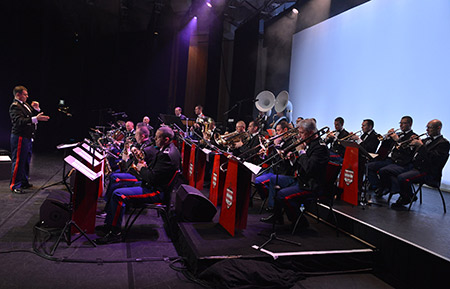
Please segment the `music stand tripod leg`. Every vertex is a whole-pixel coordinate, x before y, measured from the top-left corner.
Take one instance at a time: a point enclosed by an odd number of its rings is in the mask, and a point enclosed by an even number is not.
[[[272,232],[269,237],[269,239],[260,246],[258,246],[258,250],[259,250],[263,249],[266,245],[270,243],[274,240],[277,240],[282,242],[289,243],[294,245],[301,246],[301,243],[282,238],[277,237],[275,226],[277,217],[274,215],[272,225]],[[276,213],[278,212],[282,212],[281,210],[277,210],[277,206],[279,206],[278,202],[276,201],[277,199],[278,193],[281,188],[278,184],[278,172],[276,175],[276,183],[274,187],[275,188],[275,192],[274,199],[275,199],[274,206],[274,214],[278,214]]]

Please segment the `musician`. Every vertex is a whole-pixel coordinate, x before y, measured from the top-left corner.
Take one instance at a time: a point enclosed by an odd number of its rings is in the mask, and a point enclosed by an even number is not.
[[[285,120],[283,121],[289,122],[288,118],[285,115],[284,111],[280,111],[282,112],[277,112],[273,117],[273,122],[271,124],[271,128],[275,129],[279,122]]]
[[[135,136],[137,142],[137,146],[133,146],[129,148],[125,147],[122,154],[122,158],[121,165],[118,166],[122,169],[118,172],[112,173],[109,177],[109,181],[108,186],[105,192],[104,198],[107,203],[109,202],[113,191],[118,188],[123,187],[135,186],[137,182],[140,182],[140,177],[132,167],[132,166],[137,164],[138,160],[135,155],[132,151],[136,152],[136,149],[144,153],[144,161],[149,164],[155,157],[157,151],[153,145],[153,139],[150,138],[148,128],[143,126],[137,128]]]
[[[203,113],[203,107],[204,106],[199,105],[195,106],[194,111],[196,115],[197,116],[196,121],[190,130],[191,130],[191,138],[195,140],[200,140],[203,135],[205,120],[207,120],[207,118]]]
[[[259,140],[260,133],[259,135],[260,129],[259,124],[255,119],[249,123],[247,134],[248,138],[244,140],[245,144],[242,139],[238,141],[240,153],[239,152],[239,157],[247,161],[255,164],[259,163],[259,157],[255,152],[259,151],[260,139]]]
[[[153,161],[149,164],[142,162],[138,163],[137,169],[142,177],[142,182],[140,186],[121,188],[114,190],[111,201],[106,209],[106,213],[105,226],[95,228],[100,232],[107,233],[104,237],[94,240],[98,245],[117,242],[121,242],[121,224],[125,207],[128,202],[139,203],[162,203],[165,193],[171,193],[165,191],[177,172],[180,168],[181,159],[179,151],[172,142],[174,134],[170,127],[164,126],[157,130],[155,138],[157,149],[157,153]]]
[[[400,189],[396,180],[398,175],[411,169],[412,167],[412,160],[414,155],[414,151],[410,146],[402,147],[397,147],[397,143],[410,139],[415,134],[412,129],[413,119],[409,116],[402,116],[400,123],[400,127],[401,133],[397,134],[394,129],[390,129],[386,135],[386,139],[382,141],[382,143],[378,152],[383,149],[389,150],[390,152],[387,158],[383,160],[374,161],[367,164],[368,168],[368,179],[371,185],[375,190],[376,196],[380,197],[386,194],[390,191],[395,192],[399,192]]]
[[[380,142],[378,135],[373,128],[374,127],[374,123],[372,119],[365,119],[362,123],[361,128],[362,134],[360,137],[355,134],[349,138],[358,143],[366,152],[370,153],[374,153],[376,152]],[[358,176],[359,180],[358,181],[359,189],[362,190],[363,177],[365,173],[365,167],[368,160],[360,154],[358,160],[359,161],[358,168]]]
[[[151,137],[153,137],[154,133],[154,129],[150,124],[150,118],[148,116],[144,116],[143,119],[142,123],[145,124],[145,125],[149,131],[150,134],[148,135]],[[140,124],[139,122],[136,126],[138,127],[139,123]]]
[[[300,122],[305,118],[302,117],[298,117],[296,120],[296,127],[299,127]]]
[[[338,143],[337,140],[339,140],[348,136],[349,134],[343,127],[344,123],[344,119],[341,117],[337,117],[334,121],[335,132],[330,132],[325,139],[325,143],[330,145],[331,153],[331,157],[335,163],[342,163],[345,152],[345,147]]]
[[[125,136],[126,138],[133,137],[135,133],[134,124],[132,121],[127,121],[125,124],[126,134]]]
[[[369,153],[376,153],[377,149],[379,145],[380,141],[378,138],[378,135],[373,128],[374,127],[374,123],[372,119],[364,119],[361,126],[362,134],[360,137],[356,135],[354,135],[350,138],[354,140],[363,148]]]
[[[276,194],[275,201],[274,214],[266,218],[260,220],[264,222],[272,222],[283,223],[282,211],[284,209],[290,221],[295,222],[300,213],[299,206],[303,203],[305,199],[317,196],[323,191],[325,184],[326,167],[330,158],[328,149],[317,134],[318,130],[314,121],[310,119],[301,120],[299,129],[299,138],[306,141],[297,146],[299,150],[298,153],[289,152],[288,157],[293,163],[298,172],[297,182],[291,186],[285,187],[281,186],[281,190]],[[305,217],[300,222],[300,226],[307,226],[308,223]],[[297,159],[295,155],[298,155]]]
[[[207,117],[203,114],[203,106],[199,105],[197,105],[194,109],[195,114],[197,117],[198,118],[203,118]]]
[[[431,184],[440,185],[442,175],[442,171],[447,161],[449,155],[450,145],[449,141],[442,136],[441,133],[442,124],[440,120],[435,119],[428,122],[426,131],[428,136],[427,138],[423,140],[414,136],[409,144],[413,148],[414,156],[412,161],[413,165],[413,168],[397,176],[397,179],[400,185],[400,198],[390,206],[393,208],[401,208],[405,205],[407,205],[413,201],[412,183],[417,183],[422,182]]]
[[[276,166],[272,167],[268,172],[256,177],[254,184],[259,194],[262,198],[268,198],[266,211],[272,211],[274,204],[275,186],[282,184],[283,187],[287,187],[293,185],[296,181],[294,174],[295,170],[288,160],[282,161],[279,160],[283,157],[279,155],[273,161],[272,163],[278,163]],[[274,146],[281,151],[293,143],[297,139],[285,135],[285,136],[274,139]],[[280,135],[287,132],[289,128],[287,121],[281,121],[276,127],[276,134]],[[279,154],[275,149],[271,149],[272,154],[267,157],[272,157],[273,154]]]
[[[176,107],[174,111],[175,115],[181,119],[182,120],[186,120],[187,118],[186,116],[182,114],[182,108],[180,107]]]
[[[28,98],[28,90],[23,86],[16,86],[13,90],[14,99],[9,108],[9,112],[12,124],[11,136],[10,137],[12,164],[10,186],[11,191],[14,193],[20,194],[24,193],[23,189],[31,188],[33,186],[29,182],[29,171],[32,152],[32,144],[35,130],[38,122],[43,121],[48,121],[49,117],[43,114],[40,110],[39,104],[37,101],[33,101],[31,106],[26,102]]]

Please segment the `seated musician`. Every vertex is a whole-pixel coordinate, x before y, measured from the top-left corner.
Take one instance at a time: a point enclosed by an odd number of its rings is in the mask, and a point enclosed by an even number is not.
[[[254,120],[249,123],[248,129],[245,138],[241,138],[238,142],[235,143],[235,147],[239,149],[239,157],[244,160],[255,164],[259,163],[259,158],[257,153],[259,150],[260,146],[259,131],[260,133],[259,123]]]
[[[137,143],[136,145],[127,144],[122,154],[122,161],[120,166],[120,172],[115,172],[110,174],[107,188],[105,192],[104,199],[108,203],[114,190],[121,187],[125,187],[134,186],[139,181],[139,177],[133,168],[133,166],[137,164],[138,160],[135,154],[143,151],[144,155],[144,161],[149,164],[154,158],[156,154],[156,150],[153,144],[153,140],[149,138],[149,132],[147,127],[143,126],[137,128],[135,136]],[[133,153],[133,151],[137,152]]]
[[[412,169],[398,175],[398,181],[400,185],[400,198],[390,206],[393,208],[401,208],[406,205],[417,199],[413,199],[412,184],[422,182],[429,184],[440,185],[442,174],[442,170],[445,165],[449,155],[450,145],[449,141],[441,135],[442,124],[440,120],[434,119],[427,123],[427,133],[428,137],[423,140],[418,137],[413,137],[409,144],[414,149],[414,156],[412,161],[413,165]]]
[[[245,141],[246,133],[246,125],[244,121],[241,120],[236,123],[235,128],[235,133],[239,134],[237,138],[233,138],[233,142],[231,146],[229,149],[234,156],[239,156],[241,152],[240,149],[243,145]],[[234,140],[237,139],[236,141]]]
[[[413,119],[409,116],[401,117],[400,126],[401,133],[397,134],[394,129],[390,129],[383,140],[378,152],[381,156],[380,150],[385,150],[390,152],[385,160],[379,160],[367,163],[368,169],[368,179],[371,185],[375,189],[376,197],[381,197],[390,192],[398,193],[400,189],[397,180],[398,175],[411,169],[412,167],[412,161],[414,154],[414,150],[408,146],[397,146],[398,143],[409,139],[415,134],[412,129]]]
[[[152,139],[154,135],[154,129],[150,124],[150,118],[148,116],[144,116],[143,119],[143,121],[137,124],[136,127],[138,127],[144,125],[148,128],[149,132],[149,135]]]
[[[186,120],[187,118],[186,116],[182,114],[182,108],[180,107],[175,107],[174,112],[176,114],[174,115],[178,117],[182,120]]]
[[[283,158],[278,154],[277,150],[281,150],[292,144],[297,139],[287,134],[274,139],[272,147],[267,148],[269,151],[269,155],[265,157],[272,157],[275,153],[278,157],[274,157],[272,163],[277,165],[271,167],[267,172],[257,176],[254,183],[259,195],[263,198],[268,198],[266,211],[273,211],[274,202],[275,186],[280,184],[285,187],[293,184],[297,181],[294,176],[294,168],[290,164],[288,160],[282,161],[279,159]],[[288,132],[289,127],[287,121],[281,121],[276,127],[276,134],[280,135]],[[261,151],[261,153],[265,153],[265,151]]]
[[[305,199],[317,196],[323,191],[325,184],[326,169],[329,159],[329,152],[325,144],[318,135],[316,125],[314,121],[310,119],[301,120],[298,130],[300,139],[305,140],[297,148],[299,153],[289,152],[287,156],[293,163],[298,172],[297,182],[290,186],[284,186],[280,184],[281,190],[276,194],[275,199],[274,214],[260,221],[269,222],[283,223],[283,217],[282,213],[284,209],[290,221],[295,222],[300,213],[299,207],[303,203]],[[302,226],[308,226],[308,221],[303,217],[299,224]]]
[[[128,202],[139,203],[161,203],[164,198],[165,191],[172,180],[175,174],[180,168],[181,159],[179,151],[172,142],[174,135],[173,130],[166,126],[162,126],[157,130],[155,138],[157,148],[157,152],[153,161],[147,165],[145,161],[137,163],[137,170],[142,178],[142,182],[140,186],[129,187],[121,188],[114,190],[109,206],[106,209],[106,214],[105,225],[95,228],[100,233],[105,233],[105,236],[94,240],[98,244],[104,244],[122,241],[120,231],[125,207]]]
[[[369,119],[364,119],[361,126],[362,135],[358,136],[355,134],[349,138],[355,141],[368,153],[376,153],[378,147],[380,142],[378,135],[373,128],[374,128],[374,124],[373,120]],[[358,185],[359,183],[359,189],[363,188],[362,187],[363,177],[365,173],[365,167],[368,160],[360,154],[359,159],[358,170],[359,170],[358,174],[359,180]]]
[[[330,156],[333,162],[340,163],[342,163],[345,152],[345,147],[344,147],[336,141],[347,137],[349,134],[343,127],[344,123],[344,119],[341,117],[337,117],[334,121],[334,123],[335,131],[329,133],[325,139],[325,143],[330,145]]]
[[[125,124],[126,133],[125,137],[128,138],[130,137],[134,137],[135,133],[134,123],[131,121],[127,121]]]

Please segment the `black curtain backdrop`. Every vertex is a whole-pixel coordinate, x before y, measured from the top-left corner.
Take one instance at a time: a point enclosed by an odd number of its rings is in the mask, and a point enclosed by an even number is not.
[[[1,75],[0,80],[1,107],[0,116],[0,149],[9,149],[10,122],[8,108],[13,98],[12,91],[14,86],[21,84],[28,88],[30,96],[29,101],[38,100],[43,111],[52,118],[49,123],[40,123],[34,148],[53,150],[58,143],[77,141],[89,136],[89,129],[116,121],[111,112],[124,112],[129,116],[123,120],[141,121],[144,115],[150,116],[153,125],[159,126],[156,116],[160,113],[167,113],[173,36],[175,32],[174,18],[168,5],[144,27],[131,29],[123,24],[123,15],[119,12],[115,14],[96,6],[95,1],[17,0],[5,0],[0,3],[1,34],[4,41],[1,47],[0,60]],[[69,117],[58,111],[59,100],[64,100],[73,116]],[[111,1],[113,6],[121,1]],[[158,29],[158,35],[153,34]]]
[[[239,120],[243,120],[247,123],[252,120],[252,115],[254,104],[252,100],[255,96],[255,89],[258,47],[259,29],[259,17],[257,16],[251,19],[236,30],[235,35],[232,75],[231,82],[231,93],[229,105],[231,109],[234,105],[238,105],[233,110],[229,112],[228,117],[234,119],[234,123]]]

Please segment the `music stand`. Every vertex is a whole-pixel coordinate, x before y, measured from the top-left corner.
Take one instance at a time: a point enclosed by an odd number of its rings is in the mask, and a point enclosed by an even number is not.
[[[355,142],[351,141],[340,141],[339,143],[345,147],[345,148],[349,147],[353,147],[358,149],[358,164],[359,162],[359,158],[363,158],[367,161],[364,163],[366,163],[375,158],[369,153],[360,145]],[[376,205],[380,206],[382,205],[371,201],[367,199],[367,193],[368,191],[367,184],[364,184],[364,180],[362,186],[361,184],[360,199],[360,204],[364,210],[367,205]],[[367,165],[365,165],[363,178],[359,178],[359,174],[358,177],[358,183],[359,181],[360,180],[367,179],[368,173],[368,169]]]
[[[45,186],[41,188],[42,190],[58,185],[62,185],[64,184],[69,191],[68,185],[67,187],[66,181],[71,175],[72,171],[69,171],[66,176],[66,164],[67,163],[63,162],[63,166],[62,171],[63,169],[62,176],[62,180]],[[79,143],[73,143],[71,144],[61,144],[57,146],[57,149],[60,150],[64,150],[64,154],[63,159],[66,158],[67,154],[67,149],[72,148],[73,148],[79,145]]]
[[[259,250],[264,249],[265,246],[269,244],[273,241],[276,240],[287,243],[299,246],[301,246],[301,243],[286,239],[278,237],[277,235],[275,225],[276,227],[276,217],[274,214],[272,225],[272,232],[269,237],[269,239],[259,246],[252,246],[256,249]],[[274,206],[274,210],[273,211],[275,215],[277,211],[275,207],[280,205],[278,203],[276,200],[278,195],[278,193],[281,188],[278,184],[279,171],[277,168],[276,173],[276,180],[274,188],[275,188],[275,193],[274,197],[275,199]]]
[[[52,248],[49,254],[52,256],[56,250],[63,238],[68,246],[83,236],[96,248],[96,245],[87,235],[73,219],[74,212],[73,207],[73,197],[74,193],[68,184],[66,178],[64,178],[63,181],[70,195],[70,200],[68,204],[68,208],[71,218],[66,223],[60,234],[57,239],[56,243]],[[85,176],[91,180],[94,180],[98,178],[102,175],[101,171],[97,173],[94,172],[80,161],[71,155],[64,158],[64,168],[66,162],[70,165],[76,170],[80,172]],[[81,234],[72,240],[72,229],[76,232]],[[77,146],[73,149],[75,153],[80,146]]]
[[[174,124],[181,128],[183,125],[183,124],[180,117],[176,116],[177,115],[160,114],[160,118],[163,120],[164,124],[168,125],[172,125]]]

